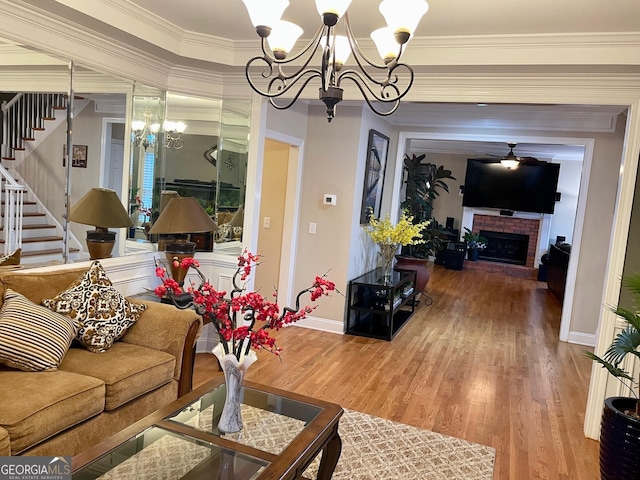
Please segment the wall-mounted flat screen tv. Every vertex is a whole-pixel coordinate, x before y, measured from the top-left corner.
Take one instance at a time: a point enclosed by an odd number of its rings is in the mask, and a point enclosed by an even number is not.
[[[556,199],[556,194],[560,165],[552,163],[538,162],[533,163],[521,162],[517,168],[508,169],[497,160],[477,159],[468,159],[466,173],[463,197],[463,206],[482,208],[493,208],[506,210],[543,213],[553,213]]]

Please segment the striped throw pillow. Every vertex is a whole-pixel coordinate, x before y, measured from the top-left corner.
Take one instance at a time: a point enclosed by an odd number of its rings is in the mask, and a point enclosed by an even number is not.
[[[42,306],[35,304],[17,292],[7,288],[4,298],[4,302],[0,310],[0,363],[25,371],[40,371],[55,370],[62,361],[70,346],[80,326],[69,318],[54,312]]]

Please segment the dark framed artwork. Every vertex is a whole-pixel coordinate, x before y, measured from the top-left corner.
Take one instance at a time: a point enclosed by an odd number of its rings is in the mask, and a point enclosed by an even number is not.
[[[385,174],[389,144],[389,138],[377,131],[372,129],[369,133],[363,194],[360,224],[369,224],[369,212],[372,211],[375,218],[379,218],[381,206]]]
[[[87,168],[87,161],[88,145],[72,145],[72,161],[71,166],[74,167]],[[65,143],[63,146],[63,167],[67,166],[66,165],[67,151]]]

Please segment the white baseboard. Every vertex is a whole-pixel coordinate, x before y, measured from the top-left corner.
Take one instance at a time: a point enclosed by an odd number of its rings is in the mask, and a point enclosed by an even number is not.
[[[308,317],[295,323],[296,326],[333,333],[344,334],[344,323],[341,321],[332,320],[316,317]]]
[[[595,334],[589,334],[578,332],[570,331],[567,341],[570,343],[588,346],[595,347],[596,343],[596,338]]]

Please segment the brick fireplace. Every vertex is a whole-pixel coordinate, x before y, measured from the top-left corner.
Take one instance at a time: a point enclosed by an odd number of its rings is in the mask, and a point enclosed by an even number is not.
[[[533,268],[536,266],[536,256],[540,225],[540,219],[520,218],[507,216],[495,215],[473,214],[472,232],[485,232],[496,233],[493,237],[497,238],[496,242],[499,242],[501,238],[505,238],[508,236],[498,234],[508,234],[514,239],[519,239],[521,243],[526,242],[526,254],[522,251],[522,261],[525,266]],[[516,264],[521,262],[511,259],[506,254],[502,260],[498,252],[492,252],[491,258],[485,258],[494,262],[512,263]],[[504,250],[513,250],[513,248],[505,247]],[[493,244],[494,239],[491,238]]]
[[[493,257],[491,261],[481,260],[475,262],[469,261],[465,262],[464,267],[479,270],[535,279],[537,275],[537,269],[542,255],[548,250],[551,230],[551,223],[552,215],[528,212],[510,212],[512,215],[505,215],[503,211],[497,209],[464,207],[461,225],[461,230],[466,227],[475,232],[486,231],[493,232],[498,236],[511,236],[515,237],[526,236],[527,240],[526,252],[522,252],[523,261],[520,263],[514,262],[510,259],[499,261]],[[505,249],[509,250],[513,247],[509,244]]]

